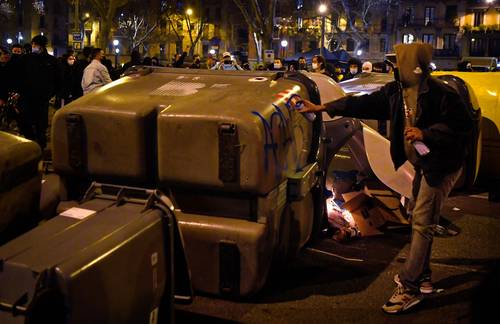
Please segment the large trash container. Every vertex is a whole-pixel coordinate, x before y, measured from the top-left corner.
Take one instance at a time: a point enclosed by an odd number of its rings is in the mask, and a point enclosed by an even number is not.
[[[177,228],[176,220],[166,197],[154,190],[93,184],[83,202],[76,207],[69,209],[27,233],[0,247],[0,323],[167,323],[173,320],[174,287],[179,294],[179,298],[185,301],[190,299],[189,277],[182,259],[182,240]]]
[[[41,186],[41,177],[38,171],[38,164],[41,158],[41,150],[37,143],[4,132],[0,132],[0,245],[6,242],[16,236],[24,232],[35,225],[38,219],[40,190]]]
[[[82,176],[87,179],[125,185],[148,184],[161,189],[172,199],[183,235],[194,288],[209,293],[244,297],[256,292],[264,285],[273,260],[295,254],[311,237],[323,217],[324,200],[317,198],[322,195],[322,164],[320,151],[322,126],[320,114],[312,123],[288,103],[293,94],[319,103],[318,89],[311,80],[300,74],[286,75],[267,72],[258,73],[147,68],[137,71],[70,104],[56,113],[53,123],[54,170],[62,176],[62,187],[67,186],[72,178]]]

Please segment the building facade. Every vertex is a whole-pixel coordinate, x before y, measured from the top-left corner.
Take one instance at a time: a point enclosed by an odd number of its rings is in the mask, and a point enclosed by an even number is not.
[[[67,13],[68,7],[66,0],[37,0],[33,1],[21,0],[11,2],[11,6],[5,14],[5,19],[0,30],[2,45],[11,45],[17,43],[22,44],[29,43],[34,36],[41,34],[45,35],[49,40],[48,51],[56,55],[61,55],[67,50],[67,29],[68,17]]]

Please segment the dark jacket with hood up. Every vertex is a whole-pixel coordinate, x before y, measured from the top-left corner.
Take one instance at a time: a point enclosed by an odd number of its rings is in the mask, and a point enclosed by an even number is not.
[[[473,121],[464,103],[455,90],[438,79],[429,76],[421,82],[418,95],[417,106],[418,104],[415,126],[423,131],[423,142],[430,148],[430,153],[423,157],[419,157],[415,167],[422,170],[429,185],[438,186],[446,175],[456,171],[463,165],[467,151],[467,139],[473,126]],[[327,111],[330,115],[368,119],[386,119],[391,121],[390,139],[391,143],[390,152],[395,168],[399,168],[407,159],[404,148],[404,111],[402,98],[396,81],[387,84],[377,91],[368,95],[345,97],[326,105]]]

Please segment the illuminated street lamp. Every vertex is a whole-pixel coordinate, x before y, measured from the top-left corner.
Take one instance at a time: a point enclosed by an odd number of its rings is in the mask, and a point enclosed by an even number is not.
[[[189,17],[190,16],[193,14],[193,10],[190,8],[189,7],[186,11],[186,13]]]
[[[356,56],[361,56],[363,52],[360,48],[359,50],[357,50],[356,54],[358,55]]]
[[[209,52],[209,54],[213,55],[217,54],[216,53],[215,49],[210,49]]]
[[[326,14],[328,10],[328,9],[327,5],[323,3],[324,4],[320,4],[318,8],[318,11],[322,18],[321,33],[321,40],[320,55],[324,57],[324,40],[325,34]]]
[[[115,47],[119,45],[119,40],[115,39],[114,41],[113,39],[113,46],[115,46]]]
[[[286,48],[288,45],[288,41],[286,40],[282,40],[281,43],[280,43],[283,50],[283,57],[286,57]]]
[[[10,38],[9,38],[6,40],[7,44],[11,45],[13,42],[14,41]]]
[[[328,8],[327,8],[326,4],[320,4],[320,6],[318,8],[318,12],[322,15],[324,15],[326,12]]]
[[[84,14],[85,18],[88,18],[86,19],[90,18],[90,14],[88,12]]]

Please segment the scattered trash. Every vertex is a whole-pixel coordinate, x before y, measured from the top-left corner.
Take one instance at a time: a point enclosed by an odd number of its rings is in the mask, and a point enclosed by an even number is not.
[[[444,292],[444,289],[435,289],[434,292],[436,293],[440,293]]]
[[[452,210],[455,211],[459,211],[462,209],[455,207],[453,207]]]
[[[340,228],[332,237],[335,241],[340,242],[344,242],[349,240],[360,236],[360,233],[356,228],[352,227],[343,227],[345,228]]]
[[[440,225],[436,225],[435,229],[436,233],[436,235],[441,236],[456,236],[459,232],[454,230]]]

